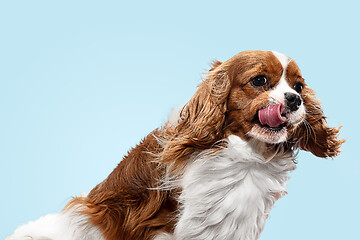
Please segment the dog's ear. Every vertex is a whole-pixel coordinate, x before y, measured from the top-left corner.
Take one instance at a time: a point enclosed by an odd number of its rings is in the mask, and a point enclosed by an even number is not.
[[[213,71],[219,66],[223,63],[217,60],[213,60],[210,65],[211,65],[211,69],[208,71]]]
[[[338,137],[340,128],[335,128],[329,127],[326,121],[326,118],[321,107],[320,102],[316,97],[315,93],[311,88],[305,87],[302,94],[303,99],[306,110],[306,118],[304,122],[296,129],[294,135],[295,139],[298,143],[301,149],[309,151],[315,155],[315,156],[324,158],[329,157],[333,158],[339,154],[341,145],[346,141],[344,140],[338,140]]]
[[[212,69],[208,73],[204,81],[199,85],[196,93],[184,107],[180,114],[179,124],[167,131],[172,131],[167,135],[171,138],[166,139],[166,143],[160,157],[160,161],[169,163],[176,162],[181,164],[186,162],[195,152],[214,147],[214,144],[222,138],[224,121],[225,121],[225,113],[227,109],[227,98],[230,91],[231,84],[226,71],[220,67],[221,62],[215,62]]]

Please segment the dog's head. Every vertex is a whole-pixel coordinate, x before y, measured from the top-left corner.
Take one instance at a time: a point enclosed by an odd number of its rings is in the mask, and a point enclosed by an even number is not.
[[[165,148],[171,154],[173,159],[179,159],[188,157],[194,152],[214,147],[218,141],[223,139],[230,135],[236,135],[247,141],[256,141],[265,143],[269,146],[282,146],[289,151],[299,148],[309,151],[320,157],[335,157],[338,153],[343,140],[337,140],[339,130],[328,126],[319,102],[316,98],[314,92],[307,85],[295,61],[280,53],[267,51],[247,51],[239,53],[224,63],[218,61],[214,62],[205,79],[199,86],[198,90],[182,111],[181,118]]]
[[[276,144],[288,141],[294,130],[299,125],[305,121],[307,105],[314,103],[304,102],[302,95],[306,94],[306,85],[299,69],[295,62],[284,55],[273,52],[265,52],[253,51],[240,53],[221,66],[227,69],[228,76],[231,86],[226,104],[227,113],[225,129],[228,134],[235,134],[247,139],[251,138],[271,144]]]

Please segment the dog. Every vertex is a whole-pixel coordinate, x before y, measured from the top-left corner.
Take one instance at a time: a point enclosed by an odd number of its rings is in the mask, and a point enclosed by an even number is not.
[[[19,228],[6,240],[35,239],[70,240],[74,239],[101,240],[129,239],[134,240],[216,240],[253,240],[258,239],[271,209],[277,199],[286,194],[286,182],[289,178],[289,173],[296,168],[295,158],[299,148],[322,158],[333,158],[339,154],[341,145],[345,141],[338,138],[340,128],[329,127],[326,122],[326,118],[313,90],[308,87],[295,61],[280,53],[269,51],[244,51],[224,62],[214,61],[195,94],[176,116],[148,135],[136,147],[132,148],[109,176],[85,196],[73,198],[60,213],[50,214]]]

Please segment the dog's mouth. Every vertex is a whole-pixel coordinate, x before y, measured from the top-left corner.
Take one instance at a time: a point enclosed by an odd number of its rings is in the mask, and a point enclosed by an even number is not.
[[[284,106],[281,104],[278,104],[274,105],[270,105],[264,108],[257,111],[257,113],[254,118],[253,122],[257,124],[262,128],[265,130],[272,132],[279,132],[285,128],[286,126],[287,119],[284,112]]]
[[[266,143],[275,144],[286,141],[288,136],[288,123],[289,125],[288,113],[284,112],[284,108],[282,104],[273,104],[261,109],[257,111],[252,122],[253,124],[252,128],[248,133],[248,135],[256,139]]]

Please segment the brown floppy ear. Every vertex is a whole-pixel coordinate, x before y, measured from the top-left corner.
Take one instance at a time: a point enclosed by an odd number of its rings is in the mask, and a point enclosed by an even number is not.
[[[346,140],[338,140],[338,137],[340,128],[332,128],[327,125],[326,118],[321,107],[320,102],[316,97],[314,91],[309,88],[305,87],[302,94],[303,99],[306,109],[306,118],[303,124],[297,128],[294,135],[298,142],[300,148],[304,150],[309,151],[315,155],[315,156],[324,158],[329,157],[333,158],[340,153],[340,148],[342,144]]]
[[[209,72],[214,70],[223,63],[217,60],[213,60],[211,63],[211,70],[210,68]]]
[[[216,142],[222,139],[223,127],[225,119],[225,113],[227,109],[226,105],[231,83],[227,75],[226,71],[219,66],[222,62],[215,62],[212,69],[211,69],[203,82],[199,84],[198,89],[195,94],[183,108],[180,114],[180,120],[177,126],[167,129],[167,138],[165,142],[164,150],[160,154],[160,162],[171,163],[175,161],[175,165],[185,165],[186,161],[196,152],[201,150],[213,148]]]

